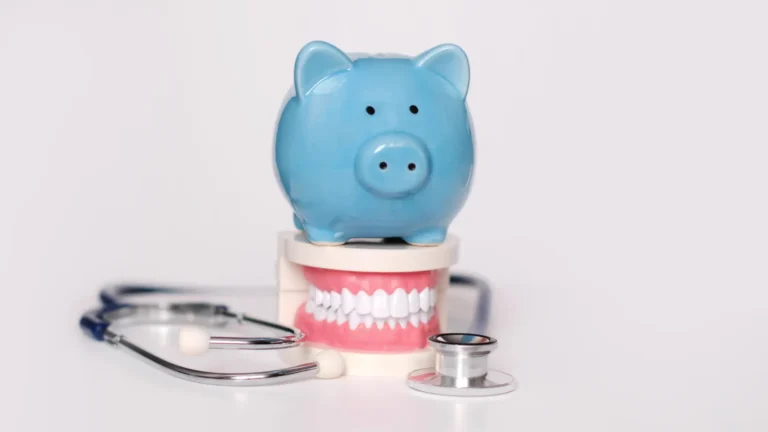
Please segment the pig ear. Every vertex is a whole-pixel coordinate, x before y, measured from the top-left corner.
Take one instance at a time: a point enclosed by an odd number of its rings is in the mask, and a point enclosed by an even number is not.
[[[452,44],[442,44],[424,52],[414,59],[414,63],[419,67],[430,70],[448,81],[459,93],[462,98],[466,97],[469,88],[470,72],[468,59],[465,52],[459,46]]]
[[[350,69],[352,66],[352,62],[348,56],[336,47],[328,43],[320,41],[313,41],[304,46],[297,56],[294,69],[294,83],[297,96],[302,97],[306,96],[316,84],[325,78],[335,73]]]

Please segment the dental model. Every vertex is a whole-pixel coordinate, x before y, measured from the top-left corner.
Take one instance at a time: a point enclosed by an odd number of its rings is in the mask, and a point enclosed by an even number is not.
[[[303,309],[298,309],[295,324],[309,335],[307,340],[324,343],[330,346],[366,351],[406,351],[425,347],[427,337],[439,330],[438,320],[435,314],[438,270],[403,273],[372,273],[331,270],[305,266],[303,271],[310,288]]]
[[[345,375],[372,376],[403,376],[413,370],[433,366],[435,353],[427,344],[428,337],[441,332],[445,321],[444,294],[448,286],[449,268],[457,261],[458,241],[451,235],[439,246],[426,248],[401,243],[348,243],[342,246],[331,247],[314,245],[300,232],[284,232],[279,235],[278,260],[279,324],[300,328],[307,336],[298,356],[294,350],[285,350],[284,356],[293,355],[291,361],[306,361],[322,350],[336,350],[345,361]]]

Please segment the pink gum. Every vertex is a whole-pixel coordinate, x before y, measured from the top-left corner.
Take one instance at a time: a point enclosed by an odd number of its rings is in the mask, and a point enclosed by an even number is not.
[[[398,323],[392,330],[387,323],[380,330],[375,324],[368,328],[361,324],[354,330],[350,329],[348,323],[338,324],[334,322],[317,321],[312,314],[305,312],[303,302],[296,314],[295,326],[303,331],[306,335],[306,341],[310,343],[319,343],[337,349],[373,352],[409,352],[425,348],[427,344],[428,337],[439,332],[439,322],[437,313],[425,324],[420,323],[420,327],[413,327],[409,322],[404,330]]]

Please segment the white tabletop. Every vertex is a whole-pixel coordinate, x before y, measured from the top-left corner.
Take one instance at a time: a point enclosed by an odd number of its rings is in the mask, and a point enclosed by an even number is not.
[[[11,421],[24,430],[50,430],[61,425],[91,432],[108,425],[110,431],[160,430],[207,431],[222,428],[277,430],[384,431],[581,430],[619,430],[623,431],[678,430],[716,431],[726,424],[729,430],[759,430],[766,425],[761,389],[765,379],[748,375],[762,367],[734,350],[759,332],[746,327],[718,330],[717,324],[705,329],[691,329],[684,340],[678,332],[648,328],[648,322],[614,319],[611,325],[603,324],[607,312],[593,314],[561,308],[566,304],[553,299],[548,311],[571,318],[573,325],[565,328],[516,313],[513,287],[495,287],[494,313],[488,334],[499,338],[499,348],[490,358],[490,367],[511,373],[520,381],[517,391],[495,398],[454,398],[425,395],[407,388],[404,379],[349,378],[306,381],[266,387],[240,388],[210,386],[187,382],[161,372],[124,352],[85,337],[77,327],[78,316],[53,316],[38,327],[55,336],[43,344],[28,341],[26,364],[16,364],[17,375],[11,370],[11,386],[22,393],[22,408],[11,410]],[[162,356],[188,366],[216,370],[256,370],[283,365],[273,352],[216,351],[199,358],[185,358],[174,352],[174,332],[135,327],[124,332],[135,341],[144,342]],[[274,318],[276,297],[273,287],[249,291],[247,295],[207,297],[260,317]],[[471,291],[454,290],[449,302],[452,317],[449,330],[460,330],[469,317],[459,305],[472,300]],[[83,304],[83,309],[96,304]]]

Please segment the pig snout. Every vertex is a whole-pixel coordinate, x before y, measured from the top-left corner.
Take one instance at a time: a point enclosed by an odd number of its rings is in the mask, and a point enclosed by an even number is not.
[[[426,182],[430,175],[430,155],[424,143],[418,138],[410,134],[401,132],[391,132],[379,135],[364,143],[357,153],[355,171],[357,181],[373,194],[386,198],[396,198],[414,194],[420,190]]]

